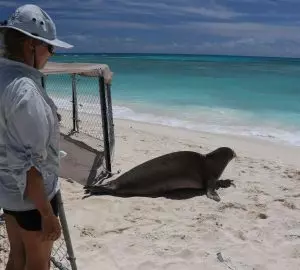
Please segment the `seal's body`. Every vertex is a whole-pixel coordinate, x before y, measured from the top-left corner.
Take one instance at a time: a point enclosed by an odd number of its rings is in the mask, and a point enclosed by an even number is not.
[[[232,149],[225,147],[221,147],[206,155],[190,151],[179,151],[160,156],[144,163],[132,169],[120,176],[116,179],[95,188],[93,193],[126,196],[133,196],[162,195],[168,192],[181,189],[201,189],[205,190],[208,197],[219,202],[220,199],[215,190],[217,181],[228,164],[236,155]]]

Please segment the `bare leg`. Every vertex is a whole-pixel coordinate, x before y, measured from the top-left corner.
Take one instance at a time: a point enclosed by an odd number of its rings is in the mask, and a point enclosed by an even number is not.
[[[5,214],[5,218],[6,228],[10,245],[10,249],[9,258],[8,262],[6,266],[6,270],[24,270],[25,266],[25,252],[20,232],[18,223],[17,222],[13,216]]]
[[[41,232],[39,231],[28,231],[21,229],[21,233],[23,242],[24,243],[26,258],[26,265],[25,270],[49,270],[50,268],[50,258],[53,245],[53,241],[42,241]]]

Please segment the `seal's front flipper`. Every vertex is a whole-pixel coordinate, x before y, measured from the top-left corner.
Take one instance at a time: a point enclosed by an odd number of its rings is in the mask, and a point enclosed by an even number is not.
[[[220,180],[216,182],[216,187],[217,189],[222,188],[228,188],[232,186],[236,187],[235,183],[234,185],[234,180],[228,179],[224,179],[226,180]]]
[[[213,178],[209,178],[211,179],[208,179],[207,184],[207,189],[206,193],[207,197],[216,201],[220,201],[221,200],[219,196],[216,191],[217,183],[217,179]]]
[[[218,202],[221,200],[219,196],[215,190],[209,189],[208,189],[206,194],[208,198],[209,198]]]

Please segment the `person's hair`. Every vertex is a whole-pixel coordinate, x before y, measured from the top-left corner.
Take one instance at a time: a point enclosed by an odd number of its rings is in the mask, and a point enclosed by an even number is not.
[[[12,60],[20,61],[24,60],[24,43],[27,39],[31,39],[28,36],[17,30],[8,28],[3,33],[2,41],[3,45],[3,57]]]

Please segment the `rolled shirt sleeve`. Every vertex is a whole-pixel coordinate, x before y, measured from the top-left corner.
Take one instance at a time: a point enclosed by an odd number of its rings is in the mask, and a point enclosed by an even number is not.
[[[16,180],[23,199],[27,182],[27,171],[33,166],[42,173],[41,170],[42,164],[47,160],[47,147],[49,140],[51,129],[51,115],[49,107],[40,94],[34,82],[24,77],[23,79],[15,84],[9,96],[7,105],[7,140],[8,168],[10,172]]]

